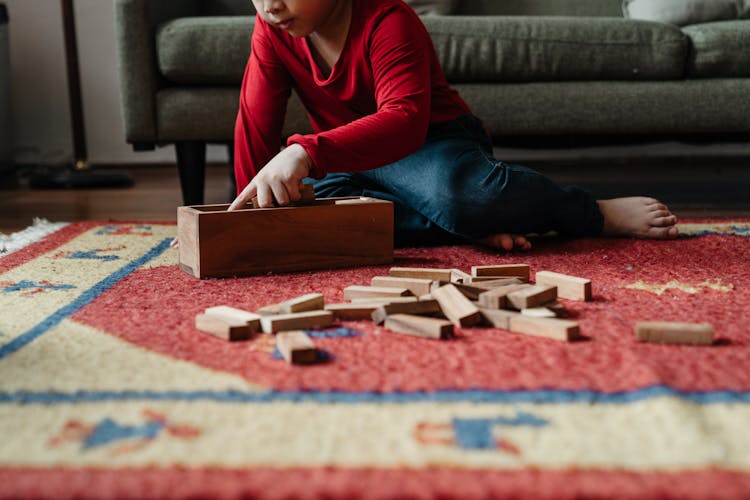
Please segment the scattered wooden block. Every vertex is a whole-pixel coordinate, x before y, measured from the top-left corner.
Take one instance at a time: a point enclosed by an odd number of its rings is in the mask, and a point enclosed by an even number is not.
[[[276,345],[283,358],[289,363],[294,364],[311,364],[316,362],[318,357],[318,351],[311,339],[304,331],[288,331],[286,332],[281,332],[276,335]]]
[[[195,326],[199,331],[210,334],[222,339],[230,341],[240,341],[250,339],[253,333],[251,326],[244,320],[232,319],[225,317],[214,316],[209,314],[198,314],[195,318]]]
[[[481,307],[493,309],[503,309],[507,307],[507,296],[512,293],[528,288],[532,285],[524,284],[514,284],[493,288],[485,291],[479,294],[478,298],[478,302]]]
[[[310,293],[278,304],[280,313],[285,314],[324,309],[324,296],[320,293]]]
[[[564,305],[559,302],[557,300],[545,303],[541,306],[548,309],[554,313],[556,317],[561,317],[566,314],[566,310]]]
[[[425,268],[391,267],[389,272],[390,276],[396,277],[415,278],[427,279],[433,281],[451,281],[451,269]]]
[[[477,276],[475,277],[471,277],[470,284],[477,286],[482,286],[486,283],[500,282],[500,284],[496,286],[502,286],[503,284],[501,280],[513,280],[504,284],[513,284],[513,282],[524,283],[530,282],[522,276]]]
[[[498,287],[516,284],[522,284],[527,283],[518,277],[505,277],[501,278],[489,277],[472,277],[470,284],[473,286],[488,289],[496,288]]]
[[[558,297],[573,300],[590,301],[592,298],[592,289],[591,280],[549,271],[538,271],[535,276],[536,284],[557,286],[558,290]]]
[[[547,318],[537,318],[526,316],[522,314],[517,314],[509,318],[509,330],[513,332],[528,335],[539,336],[561,341],[571,341],[577,339],[580,334],[579,324],[575,321]]]
[[[506,330],[510,330],[510,317],[517,315],[521,313],[502,309],[493,309],[480,307],[479,309],[483,319],[483,323],[490,326]]]
[[[485,288],[467,284],[455,283],[450,283],[439,281],[441,282],[433,282],[431,288],[431,293],[435,290],[448,285],[451,285],[458,289],[465,297],[471,300],[477,300],[479,295],[487,290]]]
[[[449,321],[440,319],[404,314],[396,314],[385,317],[385,328],[395,332],[405,334],[434,339],[448,339],[454,336],[454,325]]]
[[[250,328],[252,333],[260,331],[260,315],[240,309],[228,306],[214,306],[206,309],[203,313],[216,317],[230,321],[241,321],[246,323]]]
[[[683,322],[646,321],[638,322],[635,327],[635,335],[637,340],[643,342],[681,344],[706,345],[711,345],[713,341],[714,328],[712,324],[708,323],[687,323]]]
[[[405,288],[383,287],[352,285],[344,289],[344,300],[362,299],[383,298],[389,298],[402,297],[412,295],[410,291]]]
[[[519,310],[532,308],[557,299],[557,288],[554,286],[540,285],[534,285],[509,293],[506,297],[508,305],[509,306]]]
[[[530,275],[530,266],[527,264],[506,264],[504,265],[492,265],[472,266],[472,277],[492,276],[493,277],[518,277],[528,283]]]
[[[276,272],[302,271],[367,265],[388,264],[393,261],[393,203],[386,201],[358,197],[322,199],[305,206],[227,211],[228,205],[211,205],[180,207],[178,213],[179,262],[181,269],[196,277],[203,278],[231,277]]]
[[[336,320],[349,321],[370,320],[373,312],[383,304],[379,302],[348,302],[346,303],[329,304],[325,305],[325,310],[332,312]]]
[[[457,326],[466,327],[472,326],[478,324],[482,318],[478,308],[471,302],[466,297],[453,283],[436,289],[431,292],[434,299],[438,301],[443,312],[447,318]]]
[[[520,313],[527,316],[531,317],[544,318],[556,318],[557,316],[555,312],[546,307],[536,307],[524,309],[521,309]]]
[[[467,284],[471,282],[471,275],[465,272],[458,269],[451,269],[451,279],[447,280],[455,284]]]
[[[268,316],[281,314],[280,305],[278,304],[272,304],[260,308],[256,311],[258,315],[263,316]]]
[[[374,310],[370,318],[377,324],[382,324],[387,316],[397,314],[428,315],[441,314],[442,311],[438,300],[429,300],[407,303],[393,303],[383,305]]]
[[[402,297],[399,296],[395,297],[363,297],[353,298],[349,301],[354,304],[361,303],[376,303],[380,305],[384,304],[404,302],[415,302],[419,300],[419,298],[412,296],[404,296]]]
[[[333,313],[329,311],[309,311],[307,312],[275,315],[271,316],[265,316],[261,318],[261,324],[262,328],[265,333],[275,333],[281,331],[286,331],[327,327],[333,323]]]
[[[429,279],[417,278],[396,277],[392,276],[377,276],[372,278],[371,285],[375,287],[407,288],[413,295],[418,296],[430,292],[430,287],[433,281]]]

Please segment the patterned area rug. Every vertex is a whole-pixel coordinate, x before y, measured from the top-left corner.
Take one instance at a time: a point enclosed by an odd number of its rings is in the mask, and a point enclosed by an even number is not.
[[[387,273],[388,266],[222,280],[196,280],[177,268],[177,251],[168,246],[176,231],[174,224],[73,223],[0,259],[0,497],[103,498],[261,497],[266,498],[484,498],[499,497],[750,498],[750,221],[697,221],[680,226],[684,237],[667,242],[612,239],[540,240],[532,253],[504,255],[471,246],[397,250],[395,266],[468,268],[472,265],[525,262],[535,271],[545,269],[591,278],[595,289],[593,302],[565,302],[569,316],[580,322],[584,341],[566,344],[489,328],[459,329],[456,340],[436,341],[398,335],[367,322],[346,322],[313,334],[328,360],[315,366],[293,367],[281,359],[268,336],[231,344],[196,331],[193,317],[207,307],[224,304],[251,310],[309,292],[323,292],[328,302],[342,301],[342,288]],[[718,341],[708,347],[637,344],[632,330],[637,320],[712,321]]]

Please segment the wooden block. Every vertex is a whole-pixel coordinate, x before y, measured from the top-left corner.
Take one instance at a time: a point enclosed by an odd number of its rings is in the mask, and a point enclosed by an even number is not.
[[[300,183],[300,191],[301,197],[300,202],[306,204],[313,203],[316,199],[314,189],[314,185],[310,183]]]
[[[388,264],[393,261],[393,203],[385,201],[359,197],[322,199],[305,206],[227,211],[228,205],[209,205],[178,208],[179,263],[182,269],[192,275],[201,278],[231,277],[276,272],[302,271],[367,265]]]
[[[713,341],[714,328],[712,324],[708,323],[696,323],[652,321],[645,322],[638,322],[635,327],[635,335],[637,340],[643,342],[681,344],[706,345],[711,345]]]
[[[493,309],[480,307],[479,309],[482,316],[483,322],[485,324],[497,328],[509,330],[510,326],[510,317],[517,315],[521,313],[502,309]]]
[[[324,296],[320,293],[311,293],[280,303],[279,306],[280,313],[285,314],[316,310],[320,310],[324,308]]]
[[[453,337],[454,333],[454,326],[451,322],[446,320],[405,314],[396,314],[385,317],[385,328],[395,332],[405,334],[434,339],[448,339]]]
[[[555,286],[541,285],[534,285],[509,293],[506,297],[508,306],[519,310],[532,308],[557,299],[557,289]]]
[[[529,281],[520,276],[477,276],[470,278],[470,284],[477,286],[489,287],[490,288],[498,286],[503,286],[513,284],[527,283]]]
[[[478,308],[464,296],[462,292],[453,284],[449,284],[432,291],[433,297],[438,301],[443,312],[448,319],[456,326],[467,327],[475,325],[481,322],[482,318]]]
[[[258,315],[263,316],[269,316],[281,314],[280,305],[278,304],[272,304],[260,308],[256,311]]]
[[[492,265],[472,266],[472,277],[490,276],[497,277],[518,277],[528,283],[530,274],[530,266],[527,264],[506,264],[504,265]]]
[[[467,284],[471,282],[471,275],[465,272],[458,269],[451,269],[451,277],[449,281],[455,284],[456,283],[463,284],[463,283]]]
[[[329,311],[309,311],[306,312],[265,316],[261,318],[261,324],[262,328],[265,333],[275,333],[281,331],[286,331],[327,327],[333,323],[333,313]]]
[[[555,312],[546,307],[536,307],[524,309],[521,309],[520,313],[527,316],[541,318],[556,318],[557,316]]]
[[[425,268],[391,267],[389,271],[390,276],[398,277],[427,279],[433,281],[451,281],[451,269]]]
[[[558,297],[573,300],[590,301],[592,298],[592,289],[591,280],[583,278],[547,271],[538,271],[535,276],[536,284],[557,286],[558,290]]]
[[[199,331],[210,334],[222,339],[230,341],[236,341],[247,340],[251,338],[253,331],[246,321],[242,320],[232,319],[225,317],[214,316],[209,314],[198,314],[195,318],[195,326]]]
[[[379,307],[372,313],[371,318],[377,324],[382,324],[387,316],[396,314],[429,315],[442,314],[442,310],[437,300],[429,300],[407,303],[396,303],[386,304]]]
[[[509,317],[509,330],[513,332],[528,335],[539,336],[562,341],[569,341],[577,339],[580,334],[579,324],[575,321],[547,318],[535,318],[519,314]]]
[[[551,311],[558,317],[564,316],[566,314],[566,310],[564,305],[557,301],[553,301],[542,304],[542,307],[544,307]]]
[[[354,304],[361,303],[376,303],[380,305],[392,303],[407,302],[415,302],[419,300],[419,298],[412,296],[406,296],[402,297],[370,297],[352,298],[350,302]]]
[[[379,302],[348,302],[346,303],[329,304],[325,305],[325,310],[332,312],[336,320],[351,321],[370,320],[374,311],[383,304]]]
[[[443,287],[447,285],[451,285],[458,289],[465,297],[471,300],[477,300],[480,294],[488,290],[484,288],[472,285],[457,283],[448,283],[440,281],[441,282],[433,282],[431,288],[431,292],[439,288]]]
[[[311,364],[316,362],[318,357],[318,352],[314,344],[307,334],[303,331],[290,331],[286,332],[282,332],[276,335],[276,345],[282,356],[288,363],[295,364]]]
[[[413,295],[417,296],[425,294],[430,292],[430,288],[433,281],[429,279],[417,278],[412,278],[385,276],[377,276],[372,278],[371,283],[372,287],[381,287],[404,288],[408,289]]]
[[[412,295],[408,289],[404,288],[382,287],[352,285],[344,288],[344,299],[347,300],[357,299],[388,298],[400,297]]]
[[[203,313],[229,321],[242,321],[250,327],[252,333],[260,331],[260,315],[237,308],[226,306],[214,306],[206,309]]]
[[[478,295],[479,306],[492,309],[503,309],[507,307],[507,295],[530,287],[532,285],[524,284],[511,284],[487,290]]]

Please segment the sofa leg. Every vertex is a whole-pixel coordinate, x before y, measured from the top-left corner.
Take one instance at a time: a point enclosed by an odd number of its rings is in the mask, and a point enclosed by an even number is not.
[[[175,143],[180,181],[184,205],[202,205],[204,201],[205,168],[206,164],[206,143],[201,141],[179,141]]]

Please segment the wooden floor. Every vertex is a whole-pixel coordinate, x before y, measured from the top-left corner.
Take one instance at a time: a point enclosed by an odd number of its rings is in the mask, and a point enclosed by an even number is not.
[[[527,163],[559,182],[574,183],[590,189],[599,198],[644,194],[657,197],[668,203],[679,217],[750,217],[750,160],[730,162],[723,160],[706,160],[686,165],[679,161],[665,161],[661,164],[645,161],[634,164],[604,165],[595,162],[576,166]],[[111,220],[176,221],[176,207],[182,204],[176,166],[143,166],[124,170],[132,175],[135,182],[133,187],[116,189],[31,189],[25,185],[23,175],[18,187],[0,189],[0,232],[6,233],[14,232],[29,226],[35,217],[43,217],[53,221]],[[229,167],[224,164],[207,167],[206,186],[206,203],[226,203],[230,201]],[[110,169],[99,169],[103,174]]]

